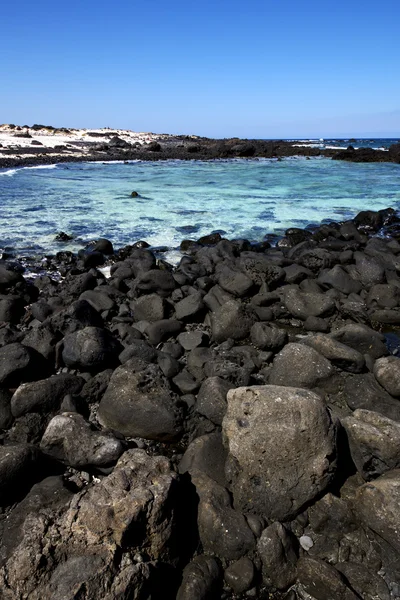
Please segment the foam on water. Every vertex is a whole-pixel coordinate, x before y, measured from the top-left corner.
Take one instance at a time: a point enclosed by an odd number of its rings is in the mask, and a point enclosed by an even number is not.
[[[370,208],[375,210],[389,206],[400,209],[400,165],[387,163],[354,164],[319,158],[308,160],[303,157],[282,160],[270,159],[249,160],[179,161],[112,163],[73,163],[54,165],[44,169],[18,169],[18,177],[0,177],[0,247],[13,248],[19,253],[32,254],[53,253],[62,249],[76,251],[89,241],[102,237],[110,239],[117,248],[142,239],[154,246],[165,246],[174,251],[185,238],[195,239],[216,230],[229,238],[245,238],[256,241],[273,232],[281,233],[290,226],[301,227],[327,219],[345,220],[352,217],[360,210]],[[59,230],[75,236],[73,242],[60,244],[53,239]],[[132,198],[131,191],[137,191],[140,197]],[[171,254],[170,259],[176,261],[176,255]]]

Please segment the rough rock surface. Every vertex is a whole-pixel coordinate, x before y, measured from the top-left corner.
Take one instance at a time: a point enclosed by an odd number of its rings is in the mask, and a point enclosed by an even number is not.
[[[231,390],[228,394],[228,410],[223,422],[223,431],[229,451],[226,468],[227,478],[230,482],[236,508],[263,515],[268,519],[283,520],[292,518],[309,502],[324,490],[332,480],[336,470],[336,438],[335,427],[319,396],[312,392],[303,389],[275,386],[256,386]]]

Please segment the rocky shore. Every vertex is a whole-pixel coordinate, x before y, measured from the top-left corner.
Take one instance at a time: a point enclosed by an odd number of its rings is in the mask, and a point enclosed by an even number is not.
[[[281,140],[244,140],[237,138],[219,140],[195,136],[175,136],[166,134],[136,133],[126,130],[103,129],[99,130],[79,130],[49,127],[42,125],[26,126],[0,125],[0,168],[9,168],[33,165],[45,165],[63,162],[130,160],[165,160],[170,159],[193,160],[205,160],[235,158],[280,158],[294,156],[316,157],[321,156],[356,162],[389,162],[400,163],[400,144],[393,144],[388,151],[365,149],[354,149],[351,145],[347,150],[321,149],[304,146]]]
[[[3,260],[0,265],[0,585],[3,600],[125,600],[166,599],[191,600],[247,598],[299,600],[395,600],[400,598],[400,365],[397,332],[400,328],[400,220],[393,209],[360,212],[352,221],[324,224],[314,230],[289,229],[273,248],[266,241],[252,246],[247,240],[224,240],[217,234],[182,242],[183,257],[176,268],[159,259],[141,241],[115,252],[111,241],[102,239],[77,255],[65,251],[46,259],[47,275],[25,280],[23,267],[17,261]],[[110,278],[100,268],[110,264]],[[385,227],[385,238],[375,235]],[[57,282],[51,272],[62,275]]]

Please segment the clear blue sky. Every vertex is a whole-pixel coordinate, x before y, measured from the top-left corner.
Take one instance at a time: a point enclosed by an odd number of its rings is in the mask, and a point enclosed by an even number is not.
[[[85,0],[62,2],[43,0],[4,1],[1,12],[0,57],[0,121],[22,124],[40,123],[73,127],[120,127],[141,131],[192,133],[214,137],[257,137],[400,136],[400,0],[215,0],[120,0],[104,2]]]

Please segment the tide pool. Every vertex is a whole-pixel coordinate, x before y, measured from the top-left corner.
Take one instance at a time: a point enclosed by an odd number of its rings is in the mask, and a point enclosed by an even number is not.
[[[53,253],[62,249],[77,251],[86,242],[102,237],[110,239],[117,248],[143,239],[154,246],[167,246],[174,250],[184,238],[195,239],[212,231],[219,231],[228,238],[245,238],[256,241],[262,240],[268,233],[282,233],[290,226],[302,227],[325,220],[343,220],[351,218],[362,209],[400,208],[400,165],[381,163],[356,164],[321,158],[294,158],[281,160],[245,160],[140,162],[120,163],[72,163],[53,166],[0,170],[0,248],[12,248],[18,254]],[[53,238],[60,230],[76,237],[72,242],[65,244],[56,243]],[[131,191],[137,191],[140,197],[132,198]]]

